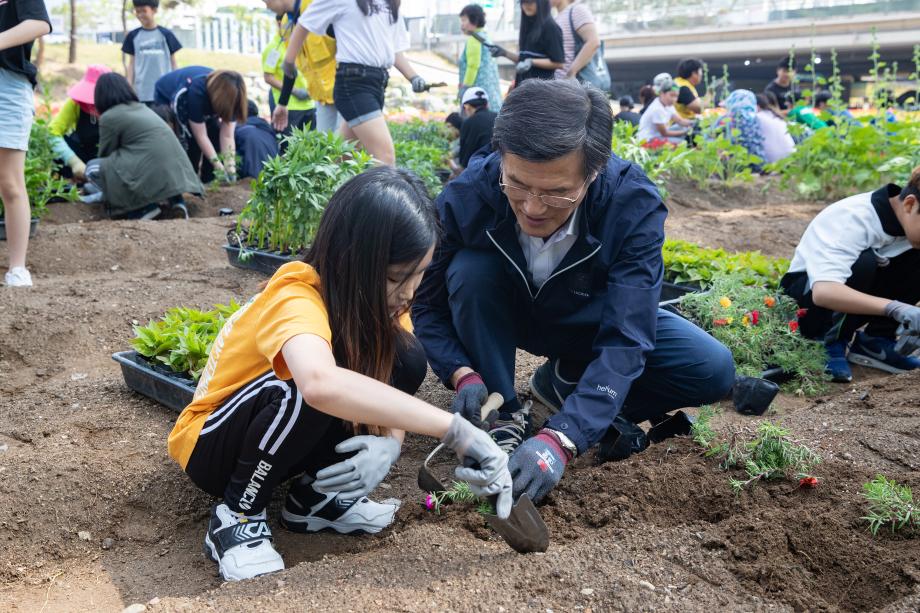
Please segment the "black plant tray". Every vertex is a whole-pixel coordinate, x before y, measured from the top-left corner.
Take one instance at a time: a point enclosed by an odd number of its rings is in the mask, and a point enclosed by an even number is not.
[[[29,237],[34,237],[38,227],[39,219],[33,217],[30,224]],[[0,240],[7,240],[7,236],[5,226],[5,220],[2,218],[0,218]]]
[[[257,271],[268,275],[272,275],[283,265],[296,259],[293,255],[283,255],[276,252],[270,252],[262,250],[250,248],[243,250],[239,247],[227,244],[223,246],[227,253],[229,263],[233,266],[238,268]],[[241,250],[248,254],[245,260],[240,258]]]
[[[689,293],[698,293],[702,291],[699,286],[679,284],[663,281],[662,284],[660,302],[668,302],[679,298]]]
[[[174,374],[162,372],[149,361],[134,350],[113,353],[112,358],[121,365],[122,373],[126,384],[130,389],[150,398],[176,411],[181,411],[192,401],[196,387],[194,382],[189,378]]]
[[[795,378],[792,374],[779,367],[773,367],[761,372],[760,378],[772,381],[779,384],[787,382]]]

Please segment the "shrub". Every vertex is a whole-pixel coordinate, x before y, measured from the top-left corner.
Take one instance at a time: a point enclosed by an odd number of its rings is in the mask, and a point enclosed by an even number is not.
[[[389,122],[388,124],[393,141],[397,143],[413,142],[418,144],[432,147],[446,153],[449,148],[451,138],[448,126],[442,121],[424,121],[420,119],[413,119],[405,122]]]
[[[274,157],[266,161],[259,176],[253,183],[253,194],[240,215],[237,228],[242,246],[287,253],[299,253],[311,244],[328,200],[343,183],[371,166],[373,160],[367,153],[333,133],[295,129],[287,139],[287,148],[284,156]]]
[[[424,183],[431,197],[436,197],[440,192],[443,186],[437,171],[447,168],[447,150],[443,149],[417,141],[396,141],[394,144],[396,156],[396,165],[409,170],[416,174]]]

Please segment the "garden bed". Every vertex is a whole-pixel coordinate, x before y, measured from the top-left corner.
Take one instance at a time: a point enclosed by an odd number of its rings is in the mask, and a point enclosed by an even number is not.
[[[38,218],[32,217],[30,224],[29,237],[31,238],[35,236],[39,222]],[[4,219],[0,219],[0,240],[7,240],[6,228]]]
[[[192,400],[196,387],[195,383],[192,379],[156,366],[134,350],[112,353],[112,359],[119,363],[125,383],[132,390],[152,399],[165,406],[177,411],[184,409]]]

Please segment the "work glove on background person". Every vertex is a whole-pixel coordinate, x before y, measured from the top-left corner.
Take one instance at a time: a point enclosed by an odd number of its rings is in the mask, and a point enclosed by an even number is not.
[[[309,99],[309,95],[306,89],[300,88],[296,88],[292,90],[292,95],[296,98],[300,100],[305,100]]]
[[[489,47],[489,52],[492,57],[507,57],[508,53],[506,49],[498,45],[493,45]]]
[[[920,307],[911,305],[898,301],[892,301],[885,307],[885,315],[904,325],[907,329],[915,333],[920,332]]]
[[[70,168],[73,174],[74,178],[80,179],[84,179],[85,175],[86,165],[78,156],[75,155],[67,161],[67,164]]]
[[[509,466],[513,481],[513,494],[515,499],[525,493],[536,503],[546,496],[558,483],[571,456],[562,446],[553,432],[544,428],[535,436],[524,442],[510,457]]]
[[[361,498],[370,494],[386,476],[400,455],[400,442],[391,437],[385,436],[360,435],[347,439],[336,446],[335,451],[341,454],[357,452],[354,456],[317,472],[313,488],[322,493],[337,493],[347,498]]]
[[[456,468],[455,473],[456,478],[468,483],[472,492],[476,495],[483,498],[495,497],[496,514],[503,519],[509,516],[512,504],[512,480],[508,468],[508,456],[499,448],[488,434],[464,419],[458,414],[454,414],[448,430],[441,440],[449,448],[454,451],[464,465]]]
[[[421,93],[427,90],[427,83],[421,76],[417,75],[411,78],[412,89],[414,93]]]
[[[516,66],[516,73],[520,74],[528,72],[532,68],[533,64],[533,60],[531,58],[527,58],[518,62]]]
[[[459,379],[456,385],[456,394],[450,409],[452,413],[459,414],[475,426],[480,426],[481,420],[480,410],[488,397],[488,391],[480,375],[475,372],[470,372]]]

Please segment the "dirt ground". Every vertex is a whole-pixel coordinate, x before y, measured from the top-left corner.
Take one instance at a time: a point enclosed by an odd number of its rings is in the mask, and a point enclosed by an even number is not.
[[[415,482],[417,467],[434,441],[410,436],[399,462],[377,494],[404,500],[395,525],[377,536],[295,535],[276,526],[281,491],[270,510],[277,546],[287,562],[287,571],[240,584],[224,585],[200,548],[211,499],[198,491],[166,455],[165,441],[176,413],[127,390],[110,353],[128,348],[132,323],[143,323],[177,304],[201,307],[251,295],[263,277],[230,267],[220,246],[234,218],[214,217],[221,205],[238,211],[247,198],[244,187],[210,192],[188,220],[101,222],[89,206],[55,204],[30,246],[30,264],[37,286],[25,292],[0,287],[0,601],[2,611],[117,611],[134,602],[156,611],[452,610],[514,611],[703,610],[784,611],[916,611],[920,606],[920,540],[866,532],[860,486],[878,471],[920,490],[920,379],[915,374],[892,377],[857,369],[855,382],[814,400],[782,395],[774,406],[775,416],[825,458],[815,473],[823,480],[816,490],[798,490],[788,483],[761,485],[735,498],[728,485],[728,476],[684,438],[659,444],[625,462],[595,466],[592,453],[576,460],[541,510],[553,534],[547,553],[519,556],[498,539],[474,512],[450,507],[440,517],[424,510]],[[787,257],[819,205],[770,200],[756,189],[730,190],[710,198],[687,186],[672,199],[668,235],[731,249],[754,249]],[[418,395],[438,406],[448,406],[450,395],[430,377]],[[750,426],[756,422],[727,410],[719,427]],[[521,354],[519,390],[540,359]]]

